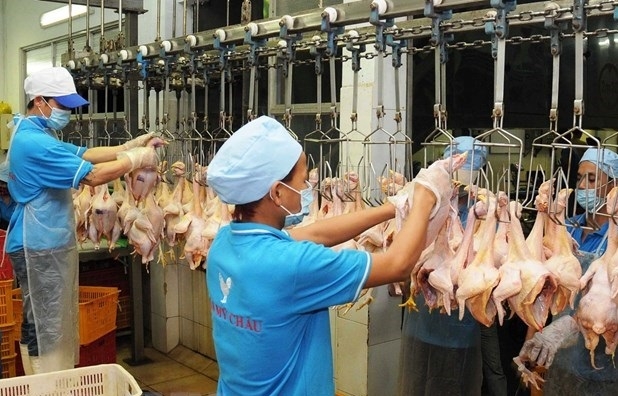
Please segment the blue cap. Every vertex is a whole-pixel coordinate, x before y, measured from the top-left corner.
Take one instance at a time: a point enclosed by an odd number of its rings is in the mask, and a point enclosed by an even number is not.
[[[207,182],[214,190],[222,201],[229,204],[241,205],[259,200],[265,196],[273,184],[288,175],[299,159],[302,152],[301,146],[278,121],[267,116],[261,116],[243,126],[228,139],[220,148],[209,165],[207,171]]]
[[[453,144],[446,147],[444,151],[444,157],[447,158],[454,154],[463,154],[464,152],[468,152],[466,162],[461,169],[468,170],[478,170],[483,167],[486,163],[488,148],[485,146],[478,145],[481,142],[472,137],[466,136],[461,136],[453,139]],[[472,151],[474,151],[474,156],[472,155]],[[453,151],[451,154],[451,148],[452,147]]]
[[[610,150],[606,149],[588,148],[584,153],[580,160],[580,164],[585,161],[591,162],[594,164],[611,178],[618,178],[618,154]],[[597,165],[597,160],[599,162]]]

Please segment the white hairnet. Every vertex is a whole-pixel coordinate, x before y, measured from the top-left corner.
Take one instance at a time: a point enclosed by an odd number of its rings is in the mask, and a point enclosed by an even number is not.
[[[594,164],[611,178],[618,178],[618,154],[612,151],[607,149],[603,149],[589,148],[584,153],[580,160],[580,164],[585,161],[591,162]]]
[[[302,152],[302,147],[279,122],[272,118],[266,116],[262,116],[246,124],[233,134],[221,147],[209,165],[207,172],[207,182],[215,191],[224,203],[240,205],[256,201],[264,197],[275,182],[283,179],[292,169],[299,159]]]

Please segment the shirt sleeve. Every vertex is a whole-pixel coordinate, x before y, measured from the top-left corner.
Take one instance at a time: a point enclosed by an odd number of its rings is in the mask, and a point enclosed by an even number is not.
[[[27,190],[29,185],[33,190],[39,188],[54,188],[58,189],[77,188],[81,180],[92,170],[93,166],[90,162],[83,160],[80,155],[80,148],[69,143],[62,142],[50,137],[40,134],[36,136],[38,140],[28,138],[18,146],[22,149],[14,154],[15,158],[20,158],[19,162],[12,166],[18,175]],[[31,192],[36,195],[36,191]]]
[[[297,267],[295,283],[295,292],[296,304],[300,304],[300,309],[305,312],[310,312],[314,310],[350,302],[358,299],[371,270],[371,255],[365,251],[349,250],[335,251],[329,248],[309,242],[305,242],[300,245],[299,251],[301,260]]]

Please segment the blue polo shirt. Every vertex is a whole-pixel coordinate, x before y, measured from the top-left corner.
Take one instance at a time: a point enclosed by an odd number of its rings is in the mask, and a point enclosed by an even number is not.
[[[10,167],[8,185],[9,191],[16,205],[8,230],[6,250],[9,254],[23,248],[23,229],[24,205],[38,197],[47,189],[63,189],[78,188],[80,181],[94,168],[91,163],[82,159],[87,147],[79,147],[59,140],[46,130],[46,118],[31,116],[22,120],[13,135],[10,150]],[[52,218],[59,213],[53,206],[57,205],[65,205],[65,202],[51,203],[47,207],[50,213],[46,214]],[[41,240],[50,240],[50,235],[41,235]],[[67,219],[58,219],[59,224],[66,223]]]
[[[220,371],[217,395],[293,395],[330,396],[334,395],[332,356],[328,307],[357,300],[371,270],[371,256],[366,252],[351,250],[336,251],[311,242],[294,241],[288,233],[262,224],[233,222],[218,232],[209,251],[206,281],[211,304],[215,348]]]
[[[573,238],[579,245],[579,250],[591,253],[595,253],[600,246],[599,255],[604,253],[607,246],[607,240],[605,237],[610,222],[606,222],[600,229],[592,232],[587,235],[585,240],[582,241],[583,235],[583,229],[579,227],[574,227],[570,226],[570,233]],[[571,222],[581,225],[586,225],[586,221],[585,219],[586,213],[578,215],[571,219]]]

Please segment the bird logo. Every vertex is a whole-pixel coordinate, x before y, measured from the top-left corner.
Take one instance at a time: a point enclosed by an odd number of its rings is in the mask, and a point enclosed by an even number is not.
[[[232,286],[232,280],[229,276],[227,279],[224,279],[220,272],[219,275],[220,286],[223,296],[222,300],[220,301],[223,305],[224,304],[228,301],[227,300],[230,290]]]

